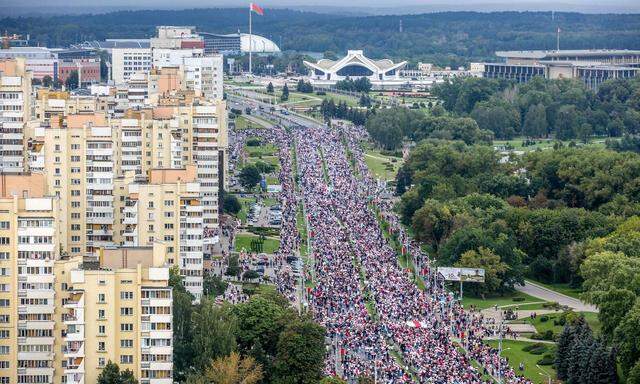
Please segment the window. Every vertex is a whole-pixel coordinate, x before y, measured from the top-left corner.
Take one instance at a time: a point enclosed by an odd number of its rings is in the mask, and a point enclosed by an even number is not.
[[[98,343],[98,351],[105,351],[106,347],[106,346],[105,342],[101,342],[103,341],[99,342]]]
[[[9,330],[0,330],[0,339],[5,339],[9,338],[10,332]]]
[[[10,347],[8,346],[0,346],[0,355],[8,355],[10,351]]]
[[[8,221],[0,221],[0,229],[10,229],[10,222]]]
[[[133,355],[121,355],[120,358],[120,363],[123,364],[132,364],[133,362]]]
[[[10,238],[8,237],[0,237],[0,245],[6,245],[10,244]]]
[[[98,328],[98,332],[101,336],[102,335],[106,334],[106,327],[103,325],[99,325]]]
[[[10,305],[10,300],[8,299],[0,299],[0,307],[9,307]]]
[[[100,293],[99,295],[98,293],[98,303],[104,303],[106,302],[105,295],[104,293]]]
[[[132,348],[133,346],[133,340],[129,339],[122,339],[120,345],[121,343],[121,348]]]
[[[98,367],[102,367],[101,368],[105,366],[106,364],[106,359],[104,357],[100,357],[99,359],[98,357]]]
[[[9,252],[0,252],[0,260],[8,260],[9,258]]]
[[[101,309],[99,309],[98,312],[98,319],[104,319],[105,317],[105,310]]]
[[[121,326],[121,331],[133,331],[133,324],[131,323],[122,323]]]
[[[121,307],[121,315],[124,316],[132,316],[133,314],[133,308],[129,307]]]
[[[121,291],[121,295],[120,295],[122,300],[128,300],[133,299],[133,292],[129,291]],[[121,282],[122,284],[122,281]]]

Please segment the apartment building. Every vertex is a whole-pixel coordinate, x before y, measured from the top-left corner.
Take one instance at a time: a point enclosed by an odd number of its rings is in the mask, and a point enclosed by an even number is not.
[[[58,319],[62,322],[63,336],[60,347],[62,354],[56,360],[56,382],[72,384],[96,383],[101,370],[110,360],[118,364],[121,369],[130,369],[142,384],[172,384],[172,291],[168,285],[169,269],[166,263],[165,245],[159,242],[147,247],[112,247],[99,249],[99,262],[62,261],[55,265],[61,281],[56,286],[56,295],[60,297]]]
[[[114,240],[126,246],[140,246],[149,245],[161,239],[167,246],[166,252],[168,264],[178,265],[186,288],[199,301],[202,295],[203,267],[203,207],[201,203],[200,185],[196,180],[196,167],[191,165],[183,169],[153,169],[149,171],[147,180],[134,179],[133,172],[115,180],[116,210],[120,215],[114,226]]]
[[[0,172],[23,172],[25,166],[24,129],[31,116],[31,72],[27,71],[24,59],[19,58],[15,59],[0,60]]]
[[[54,264],[58,256],[59,234],[57,228],[58,199],[46,195],[44,175],[10,174],[2,174],[0,180],[0,382],[28,384],[33,383],[52,383],[54,379],[55,334],[54,329],[55,292],[54,287]]]
[[[115,151],[111,127],[108,123],[104,114],[98,114],[70,115],[63,120],[64,125],[53,125],[58,120],[51,120],[52,125],[45,129],[44,149],[45,153],[45,172],[47,176],[48,192],[53,195],[58,196],[66,203],[61,205],[60,216],[63,223],[63,249],[71,255],[94,255],[99,247],[113,245],[113,182],[115,161],[114,157]]]

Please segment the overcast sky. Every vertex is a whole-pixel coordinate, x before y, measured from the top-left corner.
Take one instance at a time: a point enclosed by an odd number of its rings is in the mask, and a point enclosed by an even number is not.
[[[434,0],[318,0],[256,0],[255,2],[264,7],[284,7],[304,9],[320,9],[324,7],[340,7],[361,8],[364,13],[368,7],[372,13],[414,13],[444,10],[484,10],[488,11],[500,9],[505,10],[566,10],[588,12],[640,12],[640,0],[562,0],[558,1],[548,0],[460,0],[456,1]],[[106,9],[115,8],[171,8],[176,9],[181,8],[229,6],[247,6],[250,1],[236,0],[137,0],[133,1],[129,0],[0,0],[0,8],[7,10],[29,7],[53,10],[57,7],[61,10],[73,7],[79,7],[83,9],[100,8]]]

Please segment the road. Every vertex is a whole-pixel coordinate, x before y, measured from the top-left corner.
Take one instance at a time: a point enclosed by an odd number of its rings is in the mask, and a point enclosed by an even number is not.
[[[598,309],[594,306],[586,303],[580,300],[549,289],[526,280],[524,286],[516,286],[516,289],[531,296],[546,300],[547,301],[557,302],[561,305],[567,306],[579,312],[593,312],[597,313]]]

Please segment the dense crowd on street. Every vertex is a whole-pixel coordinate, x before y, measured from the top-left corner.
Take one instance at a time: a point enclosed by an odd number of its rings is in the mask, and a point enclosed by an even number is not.
[[[313,286],[308,298],[311,312],[316,320],[326,328],[327,353],[324,373],[341,377],[355,383],[359,377],[366,376],[383,383],[486,383],[494,381],[491,377],[510,383],[530,383],[527,379],[517,376],[497,350],[482,342],[492,332],[484,326],[482,317],[478,311],[465,311],[451,293],[446,290],[442,278],[431,268],[428,258],[402,228],[390,202],[380,197],[386,186],[370,177],[360,143],[367,138],[362,128],[347,126],[336,129],[314,126],[288,132],[280,128],[259,130],[262,138],[278,146],[281,167],[279,177],[282,188],[283,221],[280,250],[277,255],[277,286],[292,302],[296,301],[295,278],[285,259],[296,253],[300,244],[296,223],[297,197],[304,204],[313,250]],[[392,247],[383,233],[380,220],[386,221],[389,234],[394,236],[415,267],[413,274],[398,265],[398,251]],[[295,147],[300,190],[298,195],[293,177],[291,146]],[[423,279],[424,289],[418,289],[413,279]],[[479,363],[480,369],[475,368],[470,358]]]

